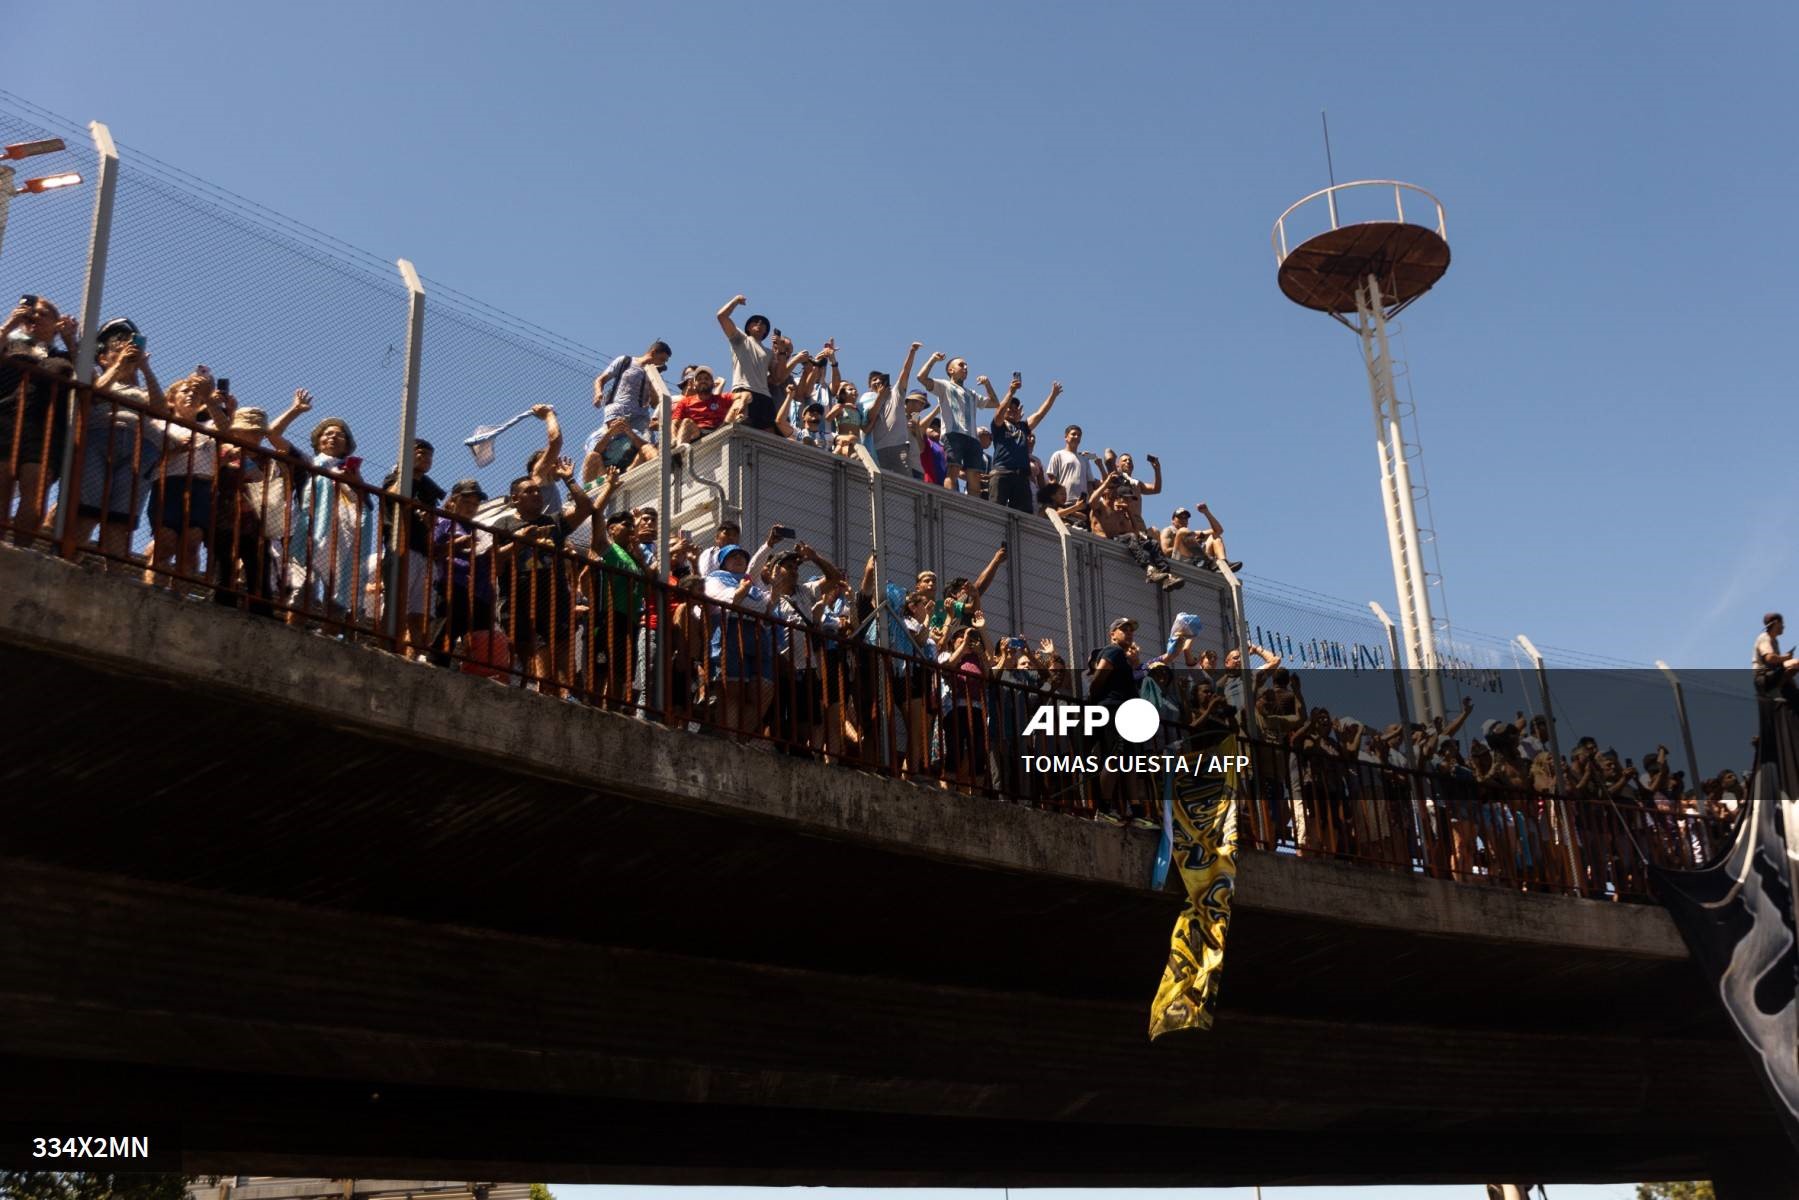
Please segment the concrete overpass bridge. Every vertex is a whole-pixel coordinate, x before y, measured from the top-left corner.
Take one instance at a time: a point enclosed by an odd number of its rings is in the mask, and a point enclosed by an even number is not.
[[[1181,1185],[1720,1177],[1744,1196],[1795,1195],[1781,1131],[1671,924],[1659,909],[1503,891],[1257,851],[1243,855],[1219,1021],[1213,1032],[1146,1040],[1148,1009],[1181,897],[1146,887],[1155,836],[802,762],[432,670],[38,555],[0,550],[0,673],[7,699],[0,783],[0,1120],[85,1130],[177,1125],[190,1171],[637,1182]]]

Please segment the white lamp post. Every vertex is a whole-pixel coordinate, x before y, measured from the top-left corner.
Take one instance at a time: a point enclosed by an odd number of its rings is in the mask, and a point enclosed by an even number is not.
[[[79,184],[83,179],[78,173],[66,172],[28,179],[21,185],[15,186],[16,172],[11,162],[43,154],[65,150],[65,143],[59,138],[7,145],[0,153],[0,246],[3,246],[9,208],[13,196],[47,192]]]

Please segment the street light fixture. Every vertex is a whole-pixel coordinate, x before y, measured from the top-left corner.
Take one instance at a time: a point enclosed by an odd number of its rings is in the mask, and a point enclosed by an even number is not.
[[[65,172],[29,179],[21,186],[15,187],[15,169],[9,163],[40,155],[62,151],[67,148],[61,138],[53,138],[10,144],[0,151],[0,244],[3,244],[8,210],[11,200],[15,195],[36,194],[73,186],[83,181],[79,173]]]
[[[82,176],[74,171],[29,179],[11,193],[16,196],[31,193],[36,194],[76,185],[82,182]]]

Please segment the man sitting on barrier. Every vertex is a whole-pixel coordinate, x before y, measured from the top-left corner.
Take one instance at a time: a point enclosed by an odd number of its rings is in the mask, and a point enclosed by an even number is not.
[[[666,342],[658,340],[643,354],[634,357],[622,355],[612,361],[595,380],[593,402],[596,408],[601,408],[602,428],[622,419],[637,437],[612,441],[605,454],[603,466],[627,468],[636,461],[639,443],[648,438],[659,395],[649,378],[648,369],[664,370],[673,353]]]
[[[715,376],[708,366],[695,366],[682,380],[683,393],[671,411],[672,424],[671,431],[675,446],[690,444],[724,425],[732,405],[732,396],[717,392]]]
[[[1146,579],[1168,591],[1179,589],[1185,581],[1171,572],[1157,540],[1150,536],[1133,510],[1131,501],[1121,490],[1132,486],[1121,472],[1110,473],[1088,501],[1093,531],[1099,536],[1119,542],[1144,569]]]
[[[760,314],[752,314],[741,331],[732,318],[732,312],[747,302],[745,296],[738,294],[717,312],[717,321],[727,340],[732,358],[732,379],[733,407],[728,420],[747,424],[750,428],[765,431],[780,430],[781,436],[791,436],[791,427],[778,411],[775,396],[770,390],[772,360],[771,349],[763,343],[773,329],[768,318]]]
[[[1202,502],[1195,506],[1211,527],[1207,530],[1189,529],[1190,511],[1182,506],[1172,512],[1170,526],[1162,531],[1160,536],[1162,552],[1172,561],[1194,563],[1216,571],[1218,562],[1226,560],[1222,526],[1206,504]],[[1242,570],[1242,562],[1229,562],[1233,572]]]

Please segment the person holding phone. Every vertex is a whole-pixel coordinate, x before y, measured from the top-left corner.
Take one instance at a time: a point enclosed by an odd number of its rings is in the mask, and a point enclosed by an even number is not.
[[[943,432],[943,445],[948,467],[944,485],[954,488],[960,480],[971,497],[980,495],[985,484],[986,460],[978,436],[978,408],[999,408],[1000,400],[986,376],[977,377],[975,382],[985,390],[986,400],[981,400],[973,390],[965,386],[969,373],[969,363],[963,358],[950,359],[946,368],[947,379],[934,379],[929,372],[946,356],[941,352],[934,352],[919,372],[918,383],[935,397]]]
[[[994,471],[990,482],[992,499],[1004,506],[1030,515],[1034,512],[1030,467],[1030,440],[1032,432],[1047,415],[1061,393],[1062,387],[1059,381],[1054,382],[1045,401],[1028,417],[1023,416],[1017,393],[1020,386],[1019,376],[1016,372],[991,426]]]
[[[131,558],[131,542],[148,492],[146,476],[155,467],[155,447],[145,444],[145,420],[168,414],[164,393],[152,370],[146,340],[131,319],[116,318],[103,324],[97,335],[99,375],[86,413],[82,455],[76,492],[75,539],[83,544],[93,540],[106,562],[106,570],[117,570]]]
[[[29,545],[42,525],[45,495],[58,470],[66,434],[65,407],[54,378],[73,379],[78,333],[75,319],[61,315],[51,300],[26,294],[0,327],[0,521],[12,507],[15,486],[18,492],[18,507],[11,519],[13,541],[20,546]]]

